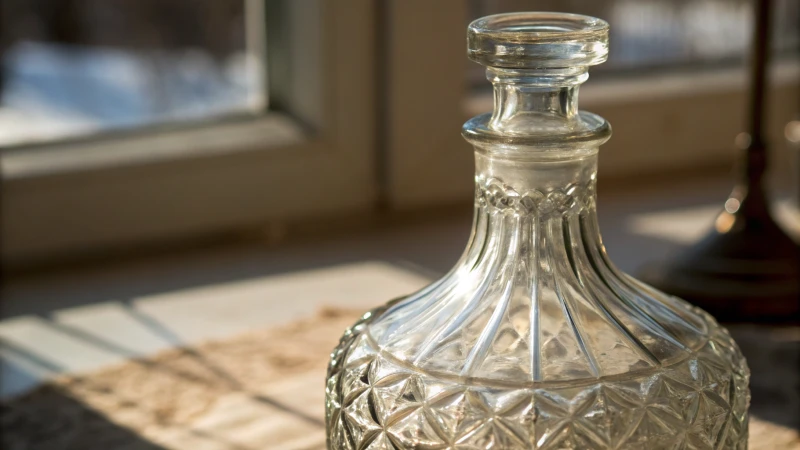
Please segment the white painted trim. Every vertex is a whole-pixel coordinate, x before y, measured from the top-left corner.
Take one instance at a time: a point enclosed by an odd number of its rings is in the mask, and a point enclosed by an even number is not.
[[[42,176],[116,168],[132,165],[143,165],[176,160],[215,156],[245,151],[279,150],[286,146],[299,145],[308,139],[305,132],[294,120],[281,113],[270,113],[263,117],[249,120],[238,120],[194,126],[176,130],[142,131],[122,137],[118,136],[51,144],[38,147],[12,148],[4,152],[0,161],[3,180],[10,182]]]

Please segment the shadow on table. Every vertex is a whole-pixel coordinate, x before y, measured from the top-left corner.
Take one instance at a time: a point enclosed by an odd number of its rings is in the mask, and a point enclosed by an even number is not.
[[[132,431],[112,422],[101,414],[56,388],[48,386],[41,389],[22,400],[6,402],[0,408],[0,420],[2,424],[2,437],[0,437],[0,447],[4,449],[71,450],[165,450],[165,448],[149,441]]]
[[[184,423],[170,418],[174,404],[155,406],[118,388],[117,379],[105,381],[89,375],[70,375],[46,383],[30,392],[0,403],[0,448],[12,450],[34,449],[41,450],[166,450],[166,448],[150,441],[135,432],[114,422],[80,398],[83,394],[92,397],[117,414],[145,426],[163,426],[207,442],[215,442],[221,448],[233,450],[246,450],[246,448],[219,435],[188,426]],[[195,372],[154,359],[138,358],[133,352],[101,337],[90,335],[64,324],[56,324],[58,329],[73,337],[83,339],[99,348],[129,357],[129,362],[146,367],[149,378],[169,376],[182,382],[200,384],[209,389],[215,384],[223,384],[229,391],[245,393],[255,400],[321,429],[325,426],[322,420],[269,396],[250,391],[238,378],[190,346],[181,347],[180,354],[192,360],[201,371]],[[0,347],[8,354],[13,354],[16,361],[25,361],[28,366],[34,365],[48,369],[52,373],[61,372],[58,366],[13,343],[0,339]],[[180,342],[179,338],[156,320],[141,318],[151,331],[171,341]],[[147,384],[147,379],[139,379],[140,383]],[[76,396],[72,391],[82,393]]]
[[[751,371],[750,385],[752,398],[750,411],[752,415],[769,422],[800,430],[800,371],[800,328],[771,329],[763,326],[751,325],[726,325],[745,356]]]

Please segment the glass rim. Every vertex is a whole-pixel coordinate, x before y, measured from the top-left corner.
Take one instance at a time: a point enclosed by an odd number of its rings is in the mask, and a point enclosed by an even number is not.
[[[562,67],[599,64],[605,61],[608,55],[608,46],[609,24],[601,19],[584,15],[554,12],[518,12],[492,15],[480,18],[469,24],[467,42],[469,59],[488,66],[525,68]]]

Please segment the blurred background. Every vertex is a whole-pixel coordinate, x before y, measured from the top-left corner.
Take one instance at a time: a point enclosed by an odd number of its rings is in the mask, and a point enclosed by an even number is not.
[[[224,355],[256,355],[282,334],[304,331],[297,321],[347,317],[330,328],[334,339],[315,346],[321,365],[339,330],[359,312],[416,289],[451,268],[467,241],[472,207],[472,152],[459,133],[464,120],[492,108],[491,90],[481,67],[466,59],[465,35],[467,23],[483,15],[522,10],[565,11],[601,17],[612,25],[609,62],[591,69],[591,78],[581,89],[581,108],[603,115],[614,127],[614,136],[600,151],[599,212],[604,241],[613,260],[626,272],[665,258],[695,242],[708,230],[733,184],[734,139],[744,129],[747,110],[747,65],[753,31],[753,0],[291,0],[1,0],[0,19],[0,235],[3,281],[0,309],[0,393],[4,426],[16,426],[4,443],[16,448],[186,448],[260,448],[281,430],[298,430],[275,448],[319,448],[322,388],[317,379],[312,397],[279,397],[292,389],[273,386],[262,393],[259,375],[276,382],[298,368],[255,357],[254,367],[280,367],[265,375]],[[800,226],[800,1],[775,0],[766,123],[770,148],[769,184],[777,219],[797,240]],[[799,443],[800,398],[764,387],[753,391],[757,414]],[[780,328],[779,349],[768,357],[785,362],[782,386],[800,390],[797,328]],[[219,404],[220,392],[258,392],[258,405]],[[273,425],[229,418],[232,410],[249,412]],[[204,397],[198,392],[217,392],[199,408],[188,399]],[[755,333],[758,328],[743,326],[738,333]],[[169,399],[151,404],[139,397]],[[199,391],[180,390],[196,382]]]

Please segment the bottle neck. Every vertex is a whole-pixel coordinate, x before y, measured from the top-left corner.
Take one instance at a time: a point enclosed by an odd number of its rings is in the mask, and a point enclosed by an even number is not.
[[[598,144],[563,144],[570,141],[566,138],[559,142],[557,138],[554,145],[562,151],[554,151],[543,145],[532,151],[523,146],[511,152],[506,151],[508,146],[501,142],[476,145],[475,159],[476,171],[476,220],[473,232],[474,242],[493,242],[498,252],[480,252],[479,263],[484,259],[519,253],[529,249],[549,255],[548,259],[567,261],[569,249],[565,247],[567,242],[585,241],[592,246],[599,245],[600,237],[594,225],[584,228],[589,224],[596,224],[596,183]],[[588,76],[584,67],[565,69],[517,70],[489,68],[487,73],[495,88],[495,109],[487,125],[502,136],[563,136],[581,127],[583,123],[578,113],[577,98],[578,87]],[[584,229],[581,236],[569,236],[581,228],[582,222]]]
[[[559,161],[519,161],[503,159],[476,152],[476,201],[471,243],[464,255],[474,255],[474,260],[464,261],[469,266],[496,266],[526,254],[538,255],[538,262],[565,263],[574,259],[577,245],[583,254],[602,248],[596,213],[596,178],[597,154]],[[494,251],[479,251],[489,245]]]
[[[572,128],[579,122],[578,109],[578,86],[588,79],[587,67],[579,67],[552,69],[510,69],[490,67],[487,71],[487,77],[494,87],[494,110],[488,125],[491,129],[500,132],[512,134],[527,134],[540,132],[554,131],[560,128]]]

